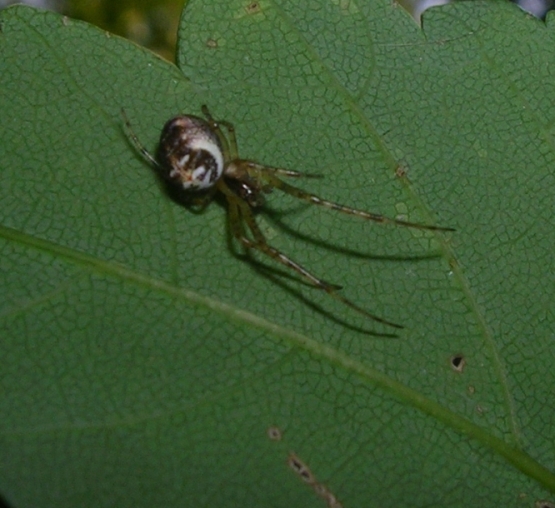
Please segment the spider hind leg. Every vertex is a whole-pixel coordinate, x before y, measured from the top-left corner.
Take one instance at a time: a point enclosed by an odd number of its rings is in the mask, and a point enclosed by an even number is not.
[[[326,292],[331,297],[358,312],[375,321],[395,328],[402,329],[401,325],[387,320],[369,312],[338,293],[341,287],[327,282],[317,277],[279,250],[271,246],[267,241],[255,220],[252,210],[248,203],[237,196],[222,180],[219,187],[226,197],[228,204],[228,217],[231,234],[248,250],[256,250],[294,271],[314,287]],[[252,235],[252,239],[247,236],[245,229],[245,224]]]

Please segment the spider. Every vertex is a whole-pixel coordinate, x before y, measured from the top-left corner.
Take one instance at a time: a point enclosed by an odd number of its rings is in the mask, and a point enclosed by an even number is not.
[[[227,203],[228,223],[231,234],[247,251],[256,250],[297,273],[311,285],[358,312],[377,322],[399,329],[404,327],[378,316],[364,309],[339,293],[341,286],[324,281],[285,254],[268,243],[257,223],[253,213],[265,203],[265,195],[276,189],[306,202],[371,221],[433,231],[454,231],[450,228],[428,225],[389,218],[380,214],[356,209],[326,200],[283,181],[280,177],[298,178],[319,176],[277,167],[263,165],[251,160],[239,158],[237,141],[233,124],[224,120],[214,120],[207,107],[203,105],[201,109],[205,118],[192,115],[179,115],[167,121],[162,130],[156,156],[152,155],[139,140],[133,130],[125,111],[121,111],[130,139],[144,159],[153,166],[163,179],[187,192],[201,195],[200,201],[204,207],[218,191],[224,196]],[[223,126],[227,131],[227,135],[222,131]]]

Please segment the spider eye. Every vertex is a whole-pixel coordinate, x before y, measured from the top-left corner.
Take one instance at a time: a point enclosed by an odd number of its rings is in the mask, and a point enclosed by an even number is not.
[[[224,160],[222,148],[219,138],[207,122],[200,118],[193,116],[178,116],[168,121],[162,131],[158,148],[157,159],[161,176],[165,179],[180,185],[186,190],[202,190],[213,186],[222,175],[224,168]]]

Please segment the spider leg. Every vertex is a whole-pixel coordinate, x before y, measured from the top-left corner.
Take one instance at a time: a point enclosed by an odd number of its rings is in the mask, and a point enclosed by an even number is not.
[[[364,219],[386,224],[391,224],[426,230],[441,231],[454,231],[453,228],[422,224],[390,218],[383,215],[352,208],[333,202],[323,199],[318,196],[291,185],[278,178],[275,174],[274,167],[267,170],[264,166],[256,167],[256,176],[263,179],[269,185],[297,198],[329,209],[338,211],[346,214],[360,217]]]
[[[130,122],[123,108],[121,108],[121,112],[126,128],[126,133],[133,143],[138,151],[147,162],[155,167],[159,168],[159,163],[150,153],[144,146],[140,141],[133,130]]]
[[[208,107],[205,105],[201,105],[201,110],[211,125],[212,129],[217,132],[222,143],[227,149],[229,159],[233,160],[238,157],[238,145],[237,143],[234,125],[230,122],[223,120],[215,120],[209,111]],[[228,137],[224,136],[219,126],[222,125],[228,130]]]
[[[256,221],[251,208],[248,203],[239,199],[226,184],[220,180],[219,187],[226,197],[228,202],[229,224],[232,235],[247,249],[255,249],[296,272],[312,285],[317,288],[324,291],[333,298],[373,320],[400,329],[404,327],[369,312],[338,293],[341,287],[327,282],[317,277],[279,250],[268,244]],[[246,235],[244,227],[245,223],[252,235],[252,239]]]
[[[298,264],[275,248],[269,245],[266,240],[256,221],[249,205],[236,196],[228,187],[224,192],[227,199],[229,209],[230,229],[234,237],[247,249],[256,249],[280,263],[297,272],[312,285],[325,290],[329,288],[333,290],[338,290],[342,288],[340,286],[325,282],[315,276]],[[246,235],[244,227],[245,222],[252,234],[253,240]],[[221,188],[226,184],[223,184],[219,186]]]
[[[249,161],[248,163],[249,170],[254,173],[257,172],[263,175],[268,172],[273,174],[278,175],[296,178],[321,178],[324,176],[320,174],[305,173],[288,169],[261,165],[254,162]]]

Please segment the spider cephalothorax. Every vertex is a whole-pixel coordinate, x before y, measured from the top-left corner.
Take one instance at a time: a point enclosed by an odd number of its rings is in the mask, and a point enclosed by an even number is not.
[[[268,166],[238,157],[237,144],[233,125],[226,121],[216,121],[210,114],[206,106],[201,107],[206,119],[191,115],[182,115],[169,120],[163,128],[156,157],[151,156],[135,135],[127,118],[123,112],[127,128],[132,141],[146,160],[153,165],[162,178],[191,193],[205,191],[204,199],[210,199],[216,191],[225,197],[228,207],[229,228],[234,237],[248,250],[254,249],[295,271],[311,284],[350,307],[376,321],[398,328],[402,326],[372,314],[339,294],[341,287],[327,282],[317,277],[280,251],[268,244],[256,221],[253,209],[264,204],[264,195],[273,189],[277,189],[304,201],[372,221],[428,230],[443,231],[453,231],[453,229],[398,220],[331,202],[282,181],[281,176],[296,178],[314,176],[286,169]],[[227,135],[221,130],[222,125],[227,131]]]

